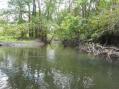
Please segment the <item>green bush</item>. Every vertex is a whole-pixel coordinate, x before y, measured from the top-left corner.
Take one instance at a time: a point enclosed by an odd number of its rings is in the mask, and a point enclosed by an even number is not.
[[[73,16],[69,14],[65,17],[64,18],[61,23],[60,26],[60,27],[57,33],[58,33],[59,37],[62,39],[72,39],[77,38],[77,34],[79,31],[80,24],[79,23],[79,19],[80,18],[76,17]]]
[[[60,39],[65,40],[63,39],[67,40],[66,39],[70,40],[71,39],[75,39],[80,38],[82,40],[95,40],[99,38],[106,30],[106,32],[110,31],[117,32],[118,29],[119,31],[119,29],[115,28],[116,24],[117,26],[119,22],[119,10],[118,9],[111,12],[110,10],[106,10],[106,11],[100,14],[86,18],[83,18],[78,16],[74,16],[70,14],[64,16],[64,18],[61,22],[58,30],[57,33],[59,35]]]

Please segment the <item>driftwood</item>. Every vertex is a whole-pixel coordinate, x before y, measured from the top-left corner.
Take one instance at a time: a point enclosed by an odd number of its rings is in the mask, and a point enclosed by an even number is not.
[[[115,61],[119,61],[119,48],[115,47],[108,47],[102,46],[98,44],[90,43],[92,44],[87,44],[83,46],[79,47],[80,51],[85,52],[91,54],[93,54],[95,56],[102,57],[106,59],[106,60],[110,62]]]

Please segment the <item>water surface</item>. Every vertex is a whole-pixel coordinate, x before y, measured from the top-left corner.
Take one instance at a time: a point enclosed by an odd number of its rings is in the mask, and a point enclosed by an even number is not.
[[[58,46],[52,47],[48,46],[50,47],[38,48],[0,48],[0,89],[119,89],[119,67],[116,65],[109,64],[104,61],[98,59],[98,60],[92,57],[86,56],[88,55],[83,55],[76,50],[70,48],[56,47]]]

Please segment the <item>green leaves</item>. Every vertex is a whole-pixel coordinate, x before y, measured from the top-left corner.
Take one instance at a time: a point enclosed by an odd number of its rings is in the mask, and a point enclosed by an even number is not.
[[[77,17],[75,17],[70,14],[68,14],[65,18],[64,16],[64,20],[61,22],[59,32],[59,36],[63,39],[72,39],[77,37],[76,33],[79,32],[79,18]]]
[[[100,37],[103,32],[108,31],[112,31],[116,32],[117,29],[114,27],[118,24],[116,23],[119,23],[119,11],[117,8],[116,10],[110,11],[111,10],[107,10],[103,13],[98,15],[90,16],[89,18],[85,18],[77,16],[73,16],[72,14],[65,14],[65,16],[64,16],[62,21],[61,22],[60,27],[58,33],[59,37],[62,39],[74,39],[78,37],[81,39],[86,40],[91,39],[95,40],[94,39],[96,40],[99,36]],[[78,33],[80,34],[77,34]]]

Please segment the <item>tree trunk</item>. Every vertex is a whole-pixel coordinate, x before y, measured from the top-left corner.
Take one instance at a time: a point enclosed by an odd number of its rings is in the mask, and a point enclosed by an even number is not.
[[[41,14],[41,0],[38,0],[38,4],[39,12],[39,17]]]
[[[35,16],[36,16],[36,0],[33,0],[33,10],[32,15]]]

